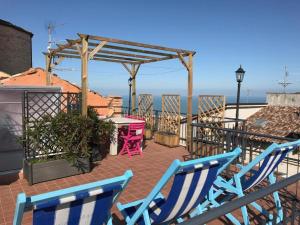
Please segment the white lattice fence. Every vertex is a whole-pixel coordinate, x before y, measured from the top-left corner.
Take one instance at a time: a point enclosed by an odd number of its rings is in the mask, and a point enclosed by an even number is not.
[[[163,95],[162,98],[162,112],[160,117],[159,130],[159,131],[178,135],[180,134],[180,96],[178,95]]]

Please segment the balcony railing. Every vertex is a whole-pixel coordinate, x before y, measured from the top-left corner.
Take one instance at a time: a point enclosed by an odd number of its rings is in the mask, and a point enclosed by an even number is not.
[[[282,143],[295,140],[295,139],[255,133],[247,132],[243,122],[241,120],[238,128],[236,128],[232,125],[232,121],[228,119],[220,124],[212,123],[192,123],[193,133],[192,141],[193,145],[193,150],[191,154],[193,158],[203,157],[227,152],[238,146],[243,150],[239,162],[243,164],[250,161],[272,143]],[[300,154],[298,149],[291,154],[279,165],[277,173],[286,177],[300,172]]]

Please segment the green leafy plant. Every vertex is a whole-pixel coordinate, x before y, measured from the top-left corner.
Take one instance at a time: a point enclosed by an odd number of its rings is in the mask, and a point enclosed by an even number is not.
[[[115,127],[112,122],[110,122],[99,120],[97,112],[89,108],[87,117],[82,116],[79,112],[61,112],[54,116],[47,115],[27,126],[24,136],[24,140],[29,146],[29,159],[32,163],[37,162],[59,159],[66,159],[74,165],[79,165],[82,158],[89,158],[92,154],[92,150],[94,146],[98,146],[109,145],[114,139],[114,133]],[[102,155],[107,153],[103,152]]]
[[[35,122],[31,126],[27,128],[27,136],[31,151],[31,156],[34,160],[32,161],[45,161],[62,158],[66,159],[75,165],[79,164],[80,159],[90,157],[90,149],[89,143],[92,136],[93,121],[88,117],[86,118],[75,112],[70,113],[60,112],[55,117],[47,116],[43,117],[42,119]]]
[[[91,146],[92,146],[100,151],[100,154],[103,159],[108,152],[110,142],[111,143],[116,141],[114,137],[115,127],[115,126],[112,121],[107,121],[101,120],[98,118],[98,114],[93,108],[89,108],[88,111],[88,116],[93,122],[93,127],[92,136],[90,142]]]

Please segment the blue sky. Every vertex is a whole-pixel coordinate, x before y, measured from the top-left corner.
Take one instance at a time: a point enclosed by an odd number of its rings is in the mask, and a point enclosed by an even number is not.
[[[251,96],[263,95],[267,91],[277,91],[281,89],[277,82],[283,78],[284,66],[287,66],[290,74],[288,80],[294,83],[287,90],[299,92],[300,76],[300,2],[296,0],[253,0],[249,1],[241,0],[196,0],[192,1],[166,0],[160,0],[96,1],[92,0],[84,1],[31,1],[1,0],[0,14],[2,19],[7,20],[34,33],[33,42],[33,63],[35,67],[44,67],[45,63],[42,52],[46,50],[47,36],[46,24],[51,21],[57,25],[53,38],[58,41],[77,38],[76,33],[85,33],[159,45],[198,51],[194,59],[194,95],[203,94],[218,94],[235,95],[236,85],[234,72],[241,63],[246,72],[242,86],[243,96],[249,88]],[[187,78],[186,72],[182,65],[177,60],[173,60],[142,66],[139,73],[137,83],[138,92],[158,94],[165,93],[175,93],[186,94]],[[95,89],[105,94],[127,94],[127,83],[128,75],[124,68],[117,64],[98,62],[90,62],[89,67],[89,84],[91,89]],[[80,85],[80,61],[75,59],[64,61],[59,68],[71,69],[74,71],[56,71],[60,76]]]

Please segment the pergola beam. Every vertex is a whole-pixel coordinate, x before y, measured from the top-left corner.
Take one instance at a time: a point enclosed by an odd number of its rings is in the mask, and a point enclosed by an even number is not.
[[[126,63],[122,63],[122,64],[126,70],[127,70],[130,75],[131,75],[131,71],[129,67]]]
[[[62,44],[57,45],[58,47],[57,49],[51,50],[50,54],[53,55],[61,51],[66,48],[70,47],[76,44],[76,43],[80,43],[82,41],[79,39],[77,40],[71,40],[71,41],[70,43],[68,39],[67,41],[68,43],[62,45]]]
[[[102,58],[112,59],[123,60],[132,61],[132,63],[142,62],[144,60],[140,59],[125,57],[114,56],[103,54],[95,54],[93,58],[93,59]],[[61,53],[64,54],[77,55],[77,52],[76,51],[68,50],[62,50]]]
[[[147,54],[153,55],[164,56],[174,56],[174,54],[164,52],[160,52],[148,50],[132,48],[128,47],[119,46],[106,44],[106,45],[102,47],[108,49],[113,49],[118,50],[130,52],[135,52]],[[67,40],[70,44],[70,46],[60,45],[62,44],[58,44],[56,45],[62,48],[60,49],[63,49],[68,48],[73,46],[77,43],[79,44],[81,43],[77,40],[73,40],[67,39]],[[99,43],[89,42],[89,46],[92,47],[96,47],[98,44]]]
[[[124,63],[137,64],[141,64],[138,62],[129,61],[123,60],[119,60],[107,59],[98,57],[94,57],[93,60],[100,61],[108,62],[117,63]],[[61,53],[59,53],[55,55],[67,58],[75,58],[80,59],[81,57],[77,55],[69,54]]]
[[[185,53],[190,53],[194,54],[195,52],[193,51],[181,49],[172,48],[164,47],[156,45],[144,44],[145,43],[134,42],[117,39],[104,37],[91,35],[82,34],[78,34],[81,38],[84,37],[88,36],[89,38],[89,39],[93,40],[108,41],[108,42],[121,44],[133,46],[147,48],[160,50],[165,51]]]
[[[93,59],[95,54],[99,52],[100,50],[100,48],[101,50],[106,43],[107,45],[107,41],[103,41],[97,45],[89,54],[89,59]]]
[[[181,62],[186,68],[189,72],[190,68],[190,67],[186,62],[184,58],[185,57],[180,54],[182,53],[177,53],[178,55],[178,57]]]
[[[127,56],[136,58],[147,59],[157,59],[157,57],[155,57],[147,55],[134,54],[121,52],[119,51],[110,51],[104,50],[102,49],[108,46],[103,46],[101,50],[101,53],[112,55],[123,56]],[[74,47],[70,47],[68,48],[64,49],[66,50],[76,50],[76,48]],[[92,52],[93,50],[93,48],[88,48],[89,52]]]
[[[162,61],[173,59],[179,58],[179,56],[177,55],[173,55],[171,56],[163,57],[151,60],[146,60],[142,61],[143,65],[145,63],[150,63]],[[189,54],[187,53],[185,53],[180,55],[184,56],[188,56]]]
[[[146,54],[162,56],[172,56],[172,54],[168,53],[166,53],[154,51],[139,49],[132,48],[126,47],[117,46],[113,45],[106,45],[104,48],[119,50],[133,52],[143,53]],[[90,43],[90,46],[93,46],[94,44],[95,43]]]

